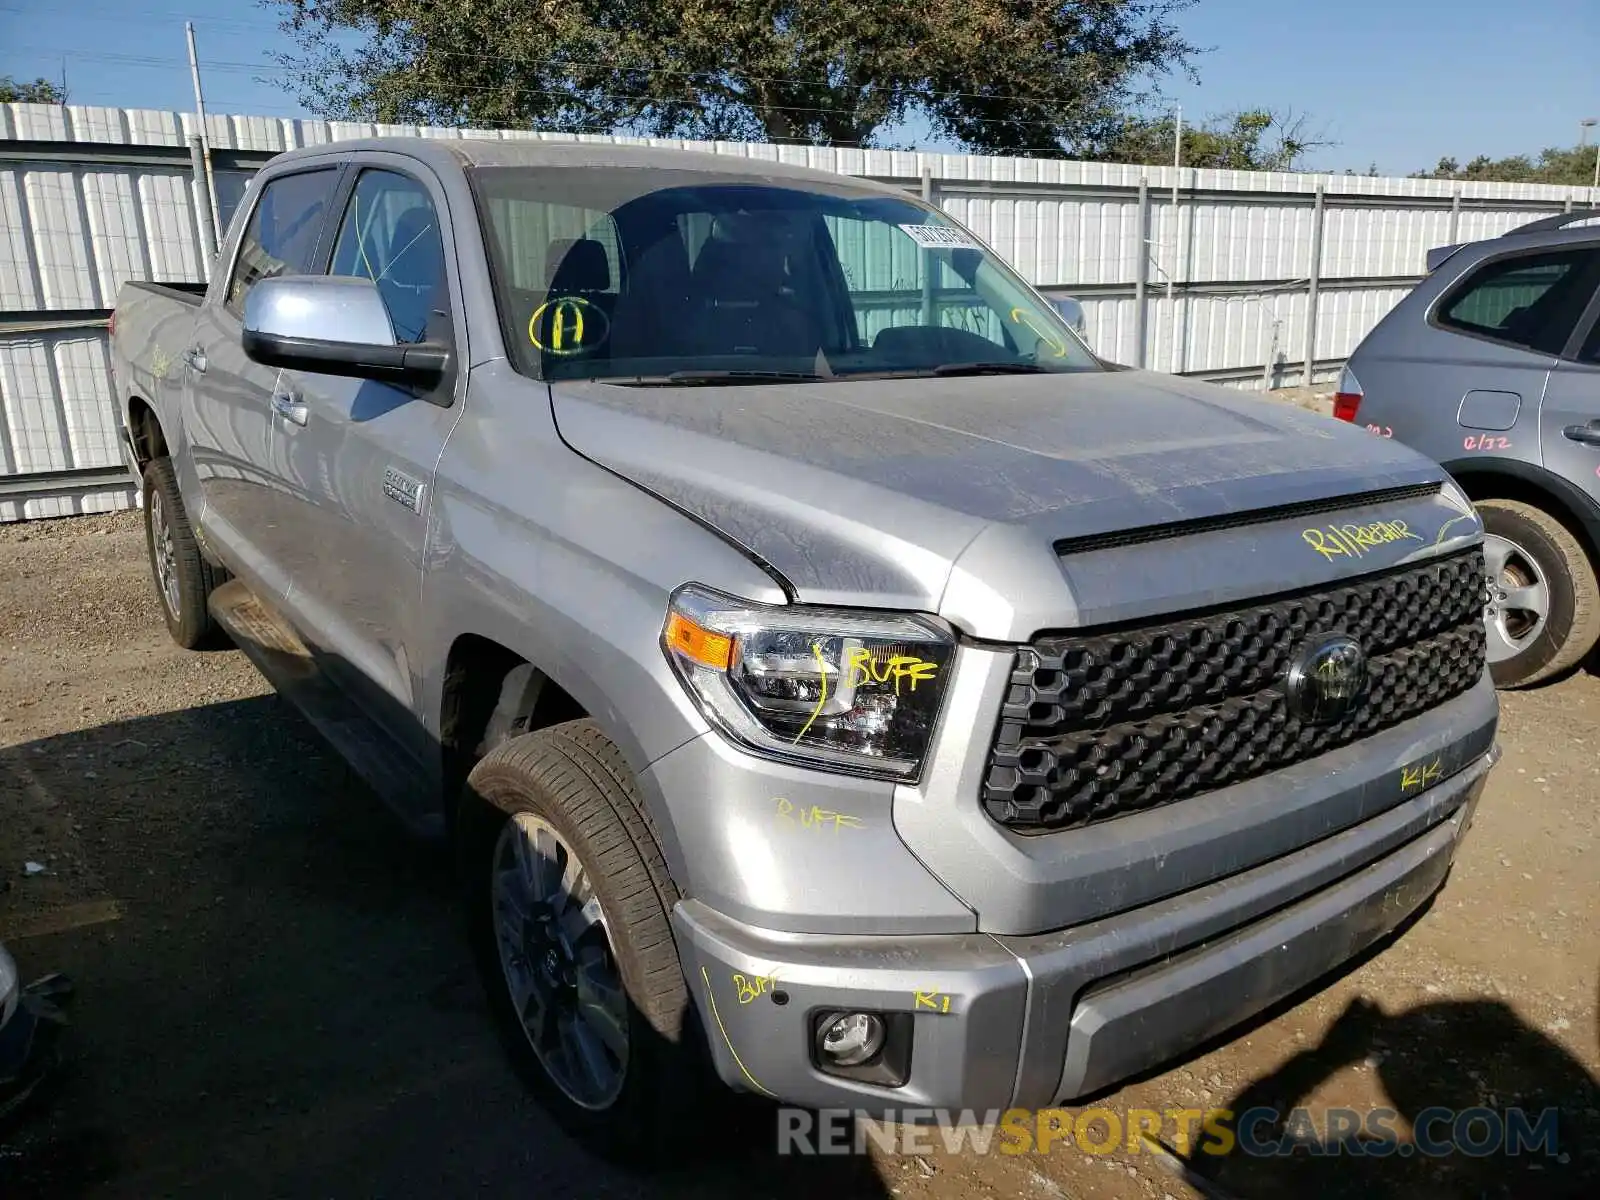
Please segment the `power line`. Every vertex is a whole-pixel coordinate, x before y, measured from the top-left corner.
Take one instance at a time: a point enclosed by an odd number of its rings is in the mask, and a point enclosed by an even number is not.
[[[428,50],[427,56],[461,60],[493,61],[525,66],[552,66],[572,68],[590,68],[638,74],[663,75],[681,78],[711,80],[724,79],[739,72],[736,65],[696,71],[669,67],[629,66],[605,60],[584,60],[553,56],[529,57],[496,53],[441,50]],[[1032,105],[1053,108],[1072,108],[1071,101],[1054,101],[1026,95],[941,89],[930,89],[922,95],[940,98],[974,99]],[[90,14],[100,19],[115,20],[131,17],[167,17],[210,21],[214,24],[226,23],[259,31],[262,26],[223,19],[189,18],[180,13],[126,10],[120,18],[110,12]],[[805,87],[815,87],[819,81],[791,77],[739,75],[742,80],[754,83],[771,83]],[[229,63],[219,60],[202,62],[204,67],[262,69],[256,64]],[[69,53],[90,54],[86,52],[54,50],[39,51],[52,54]],[[0,11],[20,12],[20,10],[0,5]],[[814,110],[819,111],[854,111],[850,110]]]
[[[605,92],[592,89],[572,89],[509,87],[499,85],[450,83],[444,86],[455,92],[489,93],[498,95],[568,97],[576,104],[587,99],[637,101],[659,106],[674,106],[709,110],[716,106],[708,102],[690,97],[656,95],[647,93]],[[179,59],[161,57],[37,47],[22,47],[30,53],[58,55],[137,66],[169,68],[179,64]],[[759,111],[848,116],[855,114],[856,109],[822,106],[763,104],[741,98],[735,100]],[[205,71],[261,72],[269,69],[268,65],[220,60],[203,60],[201,64]],[[1014,123],[1002,118],[967,117],[964,121],[986,125],[1010,125]],[[1031,149],[1059,152],[1062,147],[1058,145]],[[862,143],[839,141],[833,144],[858,145]],[[377,122],[408,124],[416,122]]]
[[[263,23],[246,21],[241,19],[212,17],[201,12],[159,12],[124,9],[113,11],[75,8],[71,15],[74,21],[85,20],[105,22],[128,23],[135,19],[152,19],[169,18],[175,20],[191,21],[198,26],[221,26],[260,33],[264,28]],[[0,11],[24,16],[31,15],[28,10],[8,5],[0,5]]]

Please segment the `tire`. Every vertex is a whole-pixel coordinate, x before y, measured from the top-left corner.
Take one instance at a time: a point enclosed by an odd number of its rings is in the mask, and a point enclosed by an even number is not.
[[[1526,687],[1550,679],[1582,662],[1600,639],[1600,591],[1593,566],[1583,545],[1563,523],[1535,506],[1513,500],[1484,500],[1475,504],[1485,525],[1490,597],[1486,615],[1491,675],[1498,688]]]
[[[182,648],[194,650],[226,645],[227,639],[210,614],[207,603],[210,593],[229,578],[226,571],[208,560],[199,547],[182,501],[170,458],[162,456],[150,461],[143,474],[143,505],[147,547],[157,599],[172,639]]]
[[[470,773],[457,826],[457,852],[469,935],[497,1028],[521,1077],[562,1125],[602,1157],[636,1161],[681,1153],[707,1123],[703,1101],[714,1096],[709,1058],[681,968],[668,917],[678,895],[633,779],[616,747],[586,718],[513,738],[491,751]],[[519,1000],[537,989],[515,986],[512,978],[552,980],[559,967],[595,980],[611,969],[620,985],[621,1003],[607,1013],[625,1015],[626,1050],[614,1090],[581,1088],[572,1055],[548,1042],[541,1053],[521,1012],[569,1011],[583,993],[554,984],[519,1007]],[[518,921],[497,916],[515,912],[506,901],[508,873],[526,883],[512,845],[530,846],[549,835],[562,877],[554,900],[521,924],[520,948],[506,950]],[[582,928],[568,956],[545,930]],[[584,891],[603,915],[585,926],[571,915],[588,912]],[[582,868],[568,900],[561,898],[575,855]],[[602,1066],[616,1066],[618,1055],[607,1041]],[[608,994],[589,985],[589,999]],[[604,1018],[591,1028],[612,1029]]]

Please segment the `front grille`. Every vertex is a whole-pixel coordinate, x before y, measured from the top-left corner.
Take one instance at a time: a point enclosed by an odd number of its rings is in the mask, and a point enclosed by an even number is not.
[[[1476,550],[1334,587],[1232,609],[1106,632],[1044,636],[1019,649],[985,778],[982,801],[992,818],[1019,832],[1039,832],[1091,824],[1203,793],[1299,762],[1407,720],[1468,690],[1480,678],[1486,661],[1482,616],[1485,594],[1483,556]],[[1359,640],[1368,655],[1368,690],[1352,712],[1335,722],[1319,726],[1303,722],[1289,710],[1284,682],[1291,659],[1311,636],[1341,632]]]

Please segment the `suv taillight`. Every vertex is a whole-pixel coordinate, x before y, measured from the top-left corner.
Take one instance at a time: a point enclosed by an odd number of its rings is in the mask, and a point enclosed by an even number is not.
[[[114,308],[108,316],[107,323],[108,336],[114,336],[115,331],[116,314]]]
[[[1351,370],[1345,366],[1341,371],[1334,396],[1333,416],[1337,419],[1353,423],[1356,419],[1358,410],[1364,394],[1359,382]]]

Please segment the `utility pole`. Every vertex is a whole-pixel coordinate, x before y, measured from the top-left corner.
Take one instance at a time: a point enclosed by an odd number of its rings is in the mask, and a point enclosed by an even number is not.
[[[1171,211],[1172,215],[1171,236],[1172,254],[1166,280],[1166,297],[1170,322],[1171,342],[1169,349],[1169,363],[1173,371],[1177,369],[1179,341],[1179,323],[1174,294],[1174,280],[1181,254],[1179,181],[1181,173],[1181,142],[1183,122],[1181,105],[1175,105],[1174,157],[1173,161],[1174,171],[1171,192]]]
[[[185,22],[186,39],[198,120],[205,179],[206,198],[211,214],[212,229],[221,229],[220,213],[217,198],[209,137],[193,26],[192,22]]]
[[[1579,149],[1586,147],[1588,143],[1589,130],[1600,123],[1600,118],[1589,117],[1580,120],[1580,136]],[[1596,156],[1592,188],[1600,188],[1600,142],[1596,143]],[[1595,199],[1591,196],[1591,202]]]

